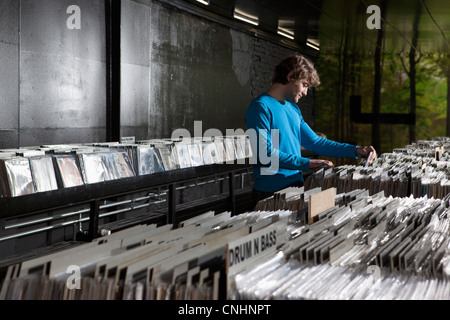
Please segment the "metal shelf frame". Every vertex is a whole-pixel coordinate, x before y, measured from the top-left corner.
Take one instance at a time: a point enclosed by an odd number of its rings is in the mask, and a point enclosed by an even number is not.
[[[136,207],[146,207],[150,204],[135,205],[134,202],[151,198],[141,196],[137,199],[115,202],[104,204],[108,199],[122,197],[145,192],[151,195],[150,190],[159,189],[168,190],[157,196],[162,197],[166,196],[168,205],[167,214],[165,219],[167,224],[177,225],[177,192],[184,190],[186,186],[177,187],[177,186],[204,179],[214,181],[225,180],[217,177],[229,177],[227,205],[233,215],[236,211],[235,191],[237,186],[235,176],[250,174],[252,166],[248,164],[215,164],[205,166],[195,167],[156,173],[148,175],[116,180],[70,188],[12,198],[0,198],[0,231],[9,228],[13,228],[14,225],[6,227],[3,221],[7,219],[30,217],[45,213],[68,209],[85,205],[89,209],[48,217],[43,220],[51,220],[60,216],[79,215],[79,223],[88,222],[89,226],[84,241],[92,241],[99,236],[99,219],[107,215],[128,211],[130,209],[124,209],[101,214],[101,210],[126,204],[132,205]],[[33,224],[32,220],[21,225]],[[81,218],[83,214],[90,217]],[[36,222],[44,222],[41,218]],[[199,186],[206,182],[199,182]],[[62,222],[61,226],[66,225]]]

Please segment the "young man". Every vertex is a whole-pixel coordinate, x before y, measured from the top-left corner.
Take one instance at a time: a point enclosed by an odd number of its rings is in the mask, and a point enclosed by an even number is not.
[[[248,108],[246,116],[246,123],[249,131],[256,133],[251,139],[253,154],[257,156],[253,171],[255,180],[254,189],[254,198],[255,202],[270,196],[275,192],[291,186],[302,186],[304,181],[302,172],[306,172],[310,170],[316,171],[323,167],[334,167],[332,162],[325,160],[304,158],[301,154],[301,146],[319,155],[330,157],[345,157],[368,158],[371,163],[376,156],[376,150],[372,147],[362,147],[333,141],[318,137],[304,120],[297,104],[301,97],[306,96],[310,87],[316,87],[321,84],[319,77],[312,63],[301,55],[293,55],[282,60],[276,67],[272,84],[268,91],[253,100]]]

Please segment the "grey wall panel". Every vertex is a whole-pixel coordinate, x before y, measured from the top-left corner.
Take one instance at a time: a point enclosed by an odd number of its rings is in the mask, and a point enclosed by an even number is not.
[[[150,61],[149,57],[150,39],[150,7],[127,0],[123,0],[121,9],[122,11],[121,34],[121,59],[123,63],[145,66],[149,66]]]
[[[0,149],[4,149],[17,148],[19,144],[19,134],[17,129],[3,130],[2,128],[0,131]]]
[[[18,46],[13,44],[4,43],[0,42],[0,110],[1,114],[0,119],[0,129],[18,129]]]
[[[151,136],[157,136],[170,137],[174,130],[180,128],[186,128],[193,134],[194,121],[202,121],[204,129],[215,128],[224,132],[228,128],[242,127],[244,110],[250,99],[250,82],[245,69],[239,67],[246,63],[245,54],[239,55],[239,50],[233,51],[234,42],[229,28],[159,4],[153,3],[151,15],[151,70],[149,128]],[[243,63],[238,59],[244,59]]]
[[[47,128],[96,127],[104,125],[106,112],[104,99],[105,91],[105,65],[101,62],[52,56],[31,52],[22,52],[21,57],[21,128]]]
[[[46,144],[84,143],[101,142],[105,142],[104,128],[87,127],[85,128],[39,128],[21,129],[21,142],[22,146],[38,146]]]
[[[106,48],[105,41],[105,14],[104,1],[100,0],[22,0],[21,15],[21,50],[45,53],[50,55],[67,56],[75,57],[81,59],[87,59],[105,61]],[[67,13],[67,8],[72,5],[77,5],[81,11],[81,29],[77,30],[72,30],[67,27],[67,22],[73,13]]]
[[[19,105],[18,75],[19,73],[18,50],[19,37],[18,32],[19,10],[19,3],[16,1],[0,0],[0,93],[0,148],[14,148],[18,146]]]
[[[147,124],[143,126],[136,126],[134,125],[130,126],[126,126],[122,125],[121,128],[121,137],[135,137],[137,141],[140,140],[144,140],[148,139],[149,135],[148,134],[148,126]]]
[[[139,139],[169,137],[177,128],[185,128],[193,132],[194,121],[201,121],[203,131],[213,127],[225,133],[227,129],[245,129],[244,115],[250,100],[269,86],[274,61],[287,54],[288,49],[262,41],[248,34],[186,12],[156,0],[135,1],[122,0],[122,48],[121,129],[123,135],[134,135]],[[0,125],[0,147],[46,143],[79,142],[102,140],[106,137],[105,23],[104,0],[24,0],[20,2],[9,0],[0,0],[0,77],[1,110]],[[66,23],[71,14],[65,11],[72,4],[81,8],[81,30],[69,30]],[[76,132],[80,132],[81,136],[72,136]]]
[[[132,1],[123,0],[122,4],[121,47],[121,136],[133,136],[140,140],[148,138],[149,99],[150,81],[150,39],[150,7],[138,4]]]
[[[14,44],[18,45],[19,41],[18,33],[19,25],[18,27],[19,15],[19,1],[4,0],[0,0],[0,42]]]
[[[99,128],[103,128],[102,141],[106,136],[106,84],[104,2],[100,0],[93,1],[27,0],[22,2],[20,62],[20,106],[21,146],[40,144],[41,140],[48,144],[87,142],[93,142],[87,139],[93,136],[97,137]],[[81,30],[68,30],[67,19],[72,15],[65,13],[69,5],[78,5],[81,10]],[[73,132],[81,132],[82,136],[73,136]],[[52,129],[56,130],[54,134],[47,135]],[[86,131],[80,129],[86,127]]]
[[[149,68],[144,66],[122,63],[122,68],[121,109],[121,127],[148,127],[149,81],[150,83],[150,77]],[[145,132],[141,131],[140,134],[131,134],[132,136],[136,136],[137,139],[147,139],[147,129]],[[129,135],[122,131],[122,136]]]

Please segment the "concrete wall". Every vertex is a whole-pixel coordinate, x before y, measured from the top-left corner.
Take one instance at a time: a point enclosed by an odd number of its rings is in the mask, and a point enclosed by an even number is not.
[[[19,1],[0,0],[0,94],[0,147],[8,148],[17,146],[19,136],[18,132],[19,124],[19,87],[18,83],[19,71],[19,58],[18,54],[19,46],[19,37],[18,33],[19,25]]]
[[[244,119],[247,106],[252,99],[269,87],[274,65],[293,51],[240,31],[181,10],[157,0],[122,0],[121,99],[121,136],[134,136],[138,139],[170,137],[175,129],[186,128],[193,134],[194,121],[202,121],[203,132],[210,128],[217,128],[225,135],[227,129],[246,129]],[[0,0],[0,149],[47,144],[97,142],[106,140],[106,68],[105,9],[103,0]],[[81,8],[81,30],[71,30],[66,26],[70,15],[66,11],[71,4]],[[307,121],[312,122],[312,102],[305,101],[302,110]]]
[[[0,123],[0,148],[12,148],[20,146],[30,146],[60,143],[103,141],[106,135],[106,110],[105,17],[104,0],[0,0],[0,108],[1,112]],[[81,10],[81,30],[67,28],[67,21],[73,15],[67,13],[67,8],[72,5],[77,5]]]
[[[269,88],[274,65],[293,51],[248,34],[177,9],[155,0],[122,0],[122,79],[121,104],[122,136],[134,136],[138,139],[171,137],[173,131],[179,128],[186,128],[194,135],[194,121],[202,121],[203,132],[210,128],[219,129],[224,135],[227,129],[246,129],[244,118],[250,100]],[[312,122],[312,101],[305,99],[302,109],[306,119]]]
[[[194,121],[202,121],[204,130],[208,128],[217,128],[225,134],[225,129],[244,128],[244,109],[251,97],[250,69],[251,61],[250,38],[246,35],[155,1],[141,3],[125,0],[122,7],[122,116],[122,135],[136,135],[140,138],[170,137],[175,129],[186,128],[193,133]]]
[[[88,142],[104,139],[105,133],[106,102],[105,93],[106,80],[105,57],[105,36],[104,0],[23,0],[21,9],[20,76],[20,145],[37,145],[45,143]],[[67,21],[71,15],[66,12],[70,5],[78,5],[81,10],[81,30],[70,30],[67,26]]]

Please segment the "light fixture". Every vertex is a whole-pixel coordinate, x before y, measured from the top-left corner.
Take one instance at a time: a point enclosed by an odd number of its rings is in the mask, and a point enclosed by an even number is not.
[[[210,0],[196,0],[196,1],[201,3],[205,5],[209,5],[210,4]]]
[[[257,26],[259,25],[259,19],[256,17],[251,16],[235,9],[234,12],[234,18],[251,24]]]
[[[320,50],[320,47],[319,42],[311,39],[308,39],[306,43],[306,45],[315,50]]]
[[[292,40],[296,39],[294,37],[294,33],[286,29],[281,28],[279,27],[277,32],[278,34],[290,39]]]

